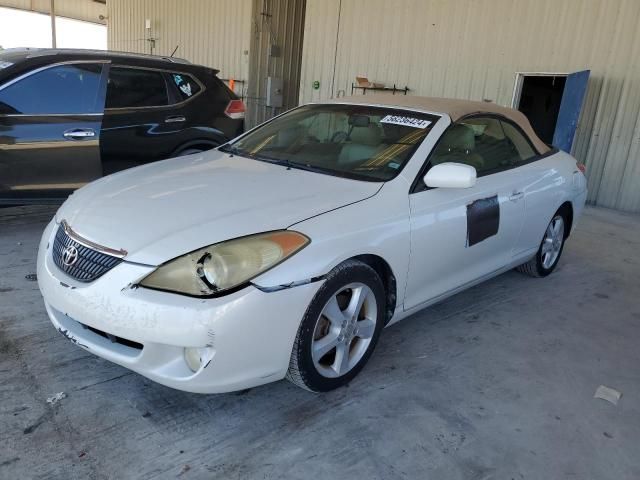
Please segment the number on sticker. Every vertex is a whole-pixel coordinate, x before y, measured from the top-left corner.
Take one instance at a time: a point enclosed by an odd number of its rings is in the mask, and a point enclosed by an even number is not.
[[[385,123],[398,125],[411,127],[415,128],[424,129],[428,127],[431,123],[430,121],[416,118],[403,116],[393,115],[388,115],[380,120],[381,123]]]

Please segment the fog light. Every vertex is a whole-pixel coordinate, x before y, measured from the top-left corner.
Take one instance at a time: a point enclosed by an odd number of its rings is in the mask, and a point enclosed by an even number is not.
[[[202,366],[206,367],[211,360],[213,356],[214,350],[209,347],[200,348],[192,347],[186,347],[184,350],[184,355],[185,361],[190,370],[196,373]]]
[[[201,364],[201,355],[200,350],[202,349],[196,348],[185,348],[184,354],[185,360],[188,366],[193,372],[197,372],[200,368]]]

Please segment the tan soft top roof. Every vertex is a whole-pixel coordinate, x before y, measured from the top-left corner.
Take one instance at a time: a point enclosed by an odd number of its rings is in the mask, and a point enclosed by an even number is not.
[[[536,134],[531,126],[529,121],[523,113],[514,109],[500,106],[493,103],[454,99],[399,95],[368,95],[363,95],[343,97],[328,101],[332,103],[345,103],[379,105],[411,108],[436,113],[447,114],[454,123],[461,118],[471,114],[486,113],[501,115],[517,124],[528,136],[540,154],[547,153],[550,149]]]

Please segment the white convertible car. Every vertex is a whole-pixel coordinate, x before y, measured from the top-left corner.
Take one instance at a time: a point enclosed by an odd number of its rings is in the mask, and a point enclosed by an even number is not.
[[[521,112],[487,103],[404,96],[366,96],[301,106],[275,118],[218,149],[139,167],[100,179],[77,191],[63,204],[43,234],[38,257],[38,281],[53,325],[74,344],[167,386],[193,392],[227,392],[286,378],[311,391],[326,391],[348,383],[366,364],[384,327],[461,290],[515,267],[527,274],[543,278],[556,268],[565,242],[584,207],[587,182],[576,159],[541,142]]]

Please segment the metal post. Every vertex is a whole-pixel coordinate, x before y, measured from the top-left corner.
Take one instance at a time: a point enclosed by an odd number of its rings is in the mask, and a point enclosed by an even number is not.
[[[55,12],[55,0],[50,0],[50,12],[51,22],[52,44],[52,48],[56,48],[56,33]]]

